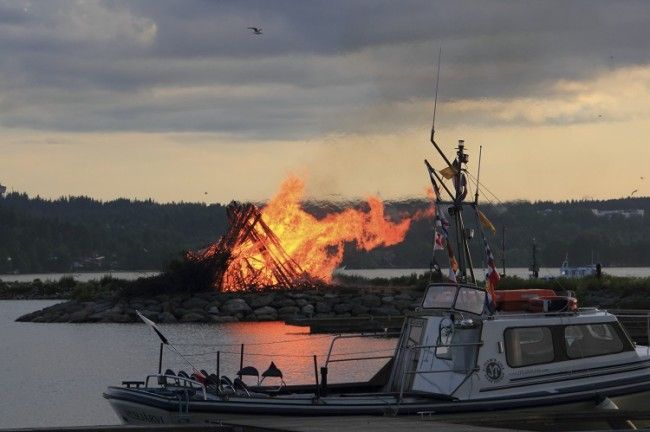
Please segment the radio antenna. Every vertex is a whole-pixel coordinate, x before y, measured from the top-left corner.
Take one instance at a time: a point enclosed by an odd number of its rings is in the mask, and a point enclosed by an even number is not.
[[[437,107],[438,91],[439,87],[439,83],[441,64],[441,57],[442,47],[440,46],[439,50],[436,83],[435,87],[434,106],[430,141],[436,149],[448,166],[456,173],[456,169],[453,167],[451,162],[444,153],[435,140],[435,123]]]
[[[440,73],[441,61],[441,54],[442,48],[440,45],[439,50],[437,66],[437,73],[435,89],[434,106],[432,124],[431,136],[431,140],[433,141],[435,132],[435,124],[437,104],[439,84]]]

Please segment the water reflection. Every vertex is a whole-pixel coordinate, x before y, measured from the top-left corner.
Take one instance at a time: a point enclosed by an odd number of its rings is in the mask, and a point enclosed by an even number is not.
[[[160,326],[165,333],[194,366],[212,373],[216,368],[217,351],[220,352],[220,373],[233,377],[239,369],[241,350],[241,344],[244,344],[244,366],[254,366],[262,373],[269,365],[272,360],[283,373],[287,384],[314,383],[314,371],[313,356],[316,355],[319,367],[324,366],[332,339],[332,335],[309,335],[306,328],[286,325],[281,322],[265,322],[263,323],[234,323],[226,325],[174,325]],[[361,339],[341,339],[336,342],[331,358],[338,359],[349,357],[373,357],[390,355],[395,345],[395,339],[381,338],[363,338]],[[329,382],[337,382],[356,380],[367,380],[385,363],[385,359],[354,362],[335,362],[330,364]],[[189,368],[188,364],[181,358],[168,351],[163,365],[176,370]]]
[[[51,301],[0,301],[0,374],[0,379],[11,392],[11,397],[0,398],[0,428],[77,425],[118,424],[119,420],[101,394],[107,385],[119,385],[122,380],[139,379],[157,370],[159,342],[152,330],[144,324],[58,324],[18,323],[13,321],[19,316],[55,303]],[[221,350],[221,373],[233,377],[239,368],[240,342],[245,344],[244,364],[254,366],[262,373],[272,361],[282,370],[287,384],[314,383],[313,354],[317,355],[319,366],[324,363],[332,336],[306,334],[304,328],[272,323],[240,323],[223,325],[197,324],[160,325],[163,332],[198,368],[214,372],[216,368],[216,351]],[[354,353],[353,357],[366,357],[391,353],[396,339],[373,338],[369,339],[346,339],[339,341],[333,354]],[[329,382],[368,379],[386,360],[376,360],[356,363],[333,363],[330,368]],[[189,371],[190,367],[180,358],[166,349],[162,367]]]

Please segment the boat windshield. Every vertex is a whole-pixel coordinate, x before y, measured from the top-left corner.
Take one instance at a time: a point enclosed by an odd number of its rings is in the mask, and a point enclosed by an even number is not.
[[[453,308],[475,314],[481,314],[485,305],[485,298],[486,294],[484,290],[478,288],[452,284],[431,284],[427,289],[421,306],[425,309],[449,309]]]

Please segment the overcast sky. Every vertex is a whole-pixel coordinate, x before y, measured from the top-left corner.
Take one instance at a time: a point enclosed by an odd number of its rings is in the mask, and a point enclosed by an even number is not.
[[[443,46],[437,124],[440,141],[450,150],[460,137],[477,156],[479,144],[484,146],[484,180],[500,199],[606,198],[650,194],[643,177],[650,177],[650,148],[645,138],[650,134],[650,3],[643,1],[247,1],[0,1],[0,182],[12,189],[48,197],[82,194],[104,199],[125,196],[171,201],[220,201],[267,198],[286,174],[295,173],[307,178],[309,195],[321,198],[346,198],[376,194],[389,198],[421,195],[428,182],[421,159],[428,157],[440,167],[427,142],[432,112],[437,52]],[[248,26],[262,27],[263,35],[253,35]]]

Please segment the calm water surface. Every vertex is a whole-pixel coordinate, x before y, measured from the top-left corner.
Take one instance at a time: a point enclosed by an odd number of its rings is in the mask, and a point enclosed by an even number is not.
[[[52,301],[0,301],[0,379],[5,389],[0,398],[0,428],[80,425],[119,424],[119,420],[101,394],[107,385],[118,385],[123,380],[143,379],[147,374],[157,371],[158,339],[145,324],[61,324],[19,323],[14,321],[18,316],[56,303]],[[191,324],[161,325],[163,332],[195,366],[214,372],[216,363],[215,344],[221,349],[221,372],[232,377],[238,371],[240,343],[245,343],[245,365],[256,366],[261,373],[273,360],[283,372],[287,383],[313,383],[313,354],[318,355],[319,363],[325,359],[331,336],[305,334],[306,329],[275,323]],[[391,354],[396,339],[343,339],[336,345],[335,355],[354,352],[356,357]],[[330,365],[330,382],[368,379],[386,360],[374,360],[356,364],[343,362]],[[162,367],[190,371],[189,366],[173,353],[166,351]]]
[[[57,281],[62,277],[72,277],[76,280],[84,282],[92,280],[98,280],[105,276],[129,280],[156,275],[159,271],[147,270],[140,271],[114,271],[100,272],[66,273],[20,274],[0,274],[0,280],[7,282],[15,281],[24,282],[30,282],[36,279]],[[334,273],[353,276],[362,276],[368,278],[388,278],[406,276],[413,274],[425,274],[429,269],[415,268],[411,269],[336,269]],[[602,272],[615,276],[646,277],[650,277],[650,267],[604,267]],[[528,268],[518,267],[514,268],[508,267],[505,272],[509,275],[528,279],[529,273]],[[540,268],[540,277],[559,277],[560,273],[558,268]],[[484,272],[477,268],[477,276],[483,278]],[[497,268],[501,271],[501,267]]]

